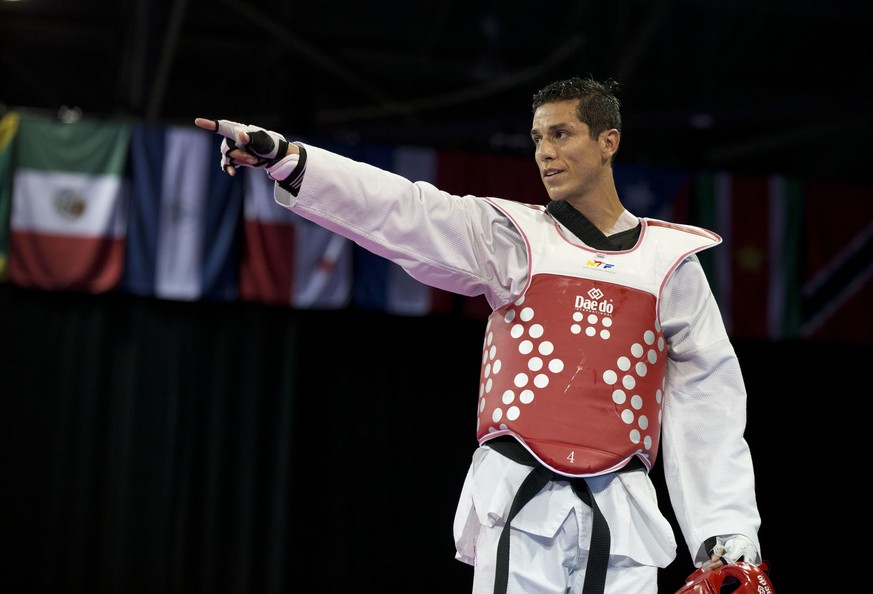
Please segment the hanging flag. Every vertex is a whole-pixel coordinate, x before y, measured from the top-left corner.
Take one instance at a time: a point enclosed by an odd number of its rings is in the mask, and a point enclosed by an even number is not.
[[[8,112],[0,120],[0,281],[6,280],[9,234],[9,216],[11,203],[13,160],[13,142],[19,126],[20,117],[17,112]]]
[[[394,315],[411,316],[422,316],[437,312],[446,305],[446,293],[422,283],[411,276],[400,266],[355,244],[354,251],[354,280],[353,303],[356,307],[368,310],[383,311]],[[345,149],[346,156],[398,174],[412,181],[434,181],[436,154],[432,149],[401,146],[396,148],[378,145],[361,145]]]
[[[436,175],[437,187],[453,194],[464,195],[469,194],[481,196],[502,198],[530,204],[547,204],[549,199],[533,156],[502,155],[447,151],[439,153]]]
[[[244,211],[244,246],[240,267],[240,296],[242,300],[274,305],[286,305],[301,309],[338,309],[346,307],[351,300],[352,280],[352,242],[299,216],[276,203],[274,197],[274,182],[262,171],[245,168],[241,170],[245,188]]]
[[[873,317],[870,312],[873,301],[873,186],[817,181],[809,181],[806,186],[805,197],[806,215],[803,235],[805,248],[803,278],[803,323],[802,334],[804,338],[837,343],[871,343],[873,339]]]
[[[411,276],[399,265],[390,263],[386,285],[385,299],[386,311],[395,315],[416,316],[449,314],[457,308],[459,300],[463,302],[465,298],[443,290],[422,283]],[[398,146],[392,156],[391,170],[413,182],[420,181],[437,185],[437,163],[440,155],[431,148],[404,146]]]
[[[801,309],[799,267],[798,259],[802,210],[802,187],[799,181],[779,176],[753,176],[722,173],[702,173],[697,178],[696,191],[699,225],[717,233],[724,239],[722,244],[700,254],[729,334],[741,338],[777,340],[795,338],[799,335]]]
[[[484,154],[461,151],[440,152],[437,164],[436,186],[453,194],[463,195],[470,194],[479,196],[503,198],[529,204],[546,204],[550,201],[533,156],[525,156],[502,154]],[[461,298],[460,310],[465,317],[483,320],[491,314],[491,308],[483,296]]]
[[[425,284],[411,276],[399,265],[354,244],[354,280],[353,303],[355,307],[368,310],[381,311],[394,315],[405,316],[445,315],[456,312],[466,313],[469,299]],[[439,153],[431,148],[408,146],[356,145],[331,148],[345,156],[398,174],[414,182],[423,181],[438,185]]]
[[[689,207],[693,181],[689,171],[676,168],[661,167],[645,164],[633,164],[621,163],[614,166],[614,176],[617,190],[623,204],[630,212],[638,216],[649,217],[676,223],[689,223]]]
[[[131,293],[168,299],[229,301],[237,298],[238,274],[243,187],[241,179],[224,174],[218,164],[220,137],[190,126],[159,126],[142,124],[134,127],[131,142],[132,197],[128,231],[124,286]]]
[[[66,290],[98,293],[113,290],[119,285],[123,268],[127,199],[127,185],[123,177],[130,139],[130,125],[117,122],[83,121],[68,123],[28,116],[21,119],[17,143],[17,167],[13,179],[8,272],[9,282],[22,286],[50,290]]]

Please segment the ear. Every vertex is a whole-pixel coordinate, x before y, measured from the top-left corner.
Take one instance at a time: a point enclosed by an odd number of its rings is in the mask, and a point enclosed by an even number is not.
[[[604,131],[601,135],[600,140],[605,160],[609,161],[617,151],[620,143],[620,132],[614,128]]]

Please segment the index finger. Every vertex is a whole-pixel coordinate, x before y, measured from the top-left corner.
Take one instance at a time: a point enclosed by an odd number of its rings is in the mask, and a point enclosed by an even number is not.
[[[218,124],[217,120],[197,117],[194,122],[198,127],[214,132],[218,130]]]
[[[238,146],[248,145],[251,139],[247,131],[248,126],[234,121],[223,119],[211,120],[204,118],[198,118],[194,121],[198,126],[212,131],[231,140],[235,141]]]

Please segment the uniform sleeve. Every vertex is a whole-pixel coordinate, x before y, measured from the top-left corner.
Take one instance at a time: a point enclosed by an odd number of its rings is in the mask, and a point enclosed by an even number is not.
[[[750,451],[744,436],[746,425],[746,389],[737,357],[727,334],[718,308],[697,258],[692,256],[679,266],[666,284],[661,302],[662,326],[668,341],[667,394],[663,409],[661,445],[664,474],[671,503],[691,557],[697,564],[708,559],[703,542],[716,535],[742,534],[751,539],[760,552],[758,533],[760,518],[757,506],[753,465]]]
[[[467,296],[484,295],[493,308],[512,300],[520,292],[527,275],[527,258],[523,240],[509,220],[485,200],[479,197],[450,195],[425,182],[413,182],[401,176],[310,145],[304,145],[307,156],[306,169],[296,196],[276,185],[275,201],[299,215],[355,242],[366,249],[398,264],[417,280],[431,286]]]

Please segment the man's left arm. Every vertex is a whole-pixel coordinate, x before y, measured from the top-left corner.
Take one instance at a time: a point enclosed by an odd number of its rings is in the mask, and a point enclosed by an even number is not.
[[[661,302],[662,325],[669,344],[667,392],[663,410],[661,446],[666,483],[673,509],[695,565],[711,562],[733,562],[743,559],[751,563],[760,563],[760,548],[757,534],[760,522],[756,499],[754,471],[750,450],[744,436],[746,425],[746,390],[739,362],[704,273],[696,257],[691,257],[680,265],[666,284]]]

